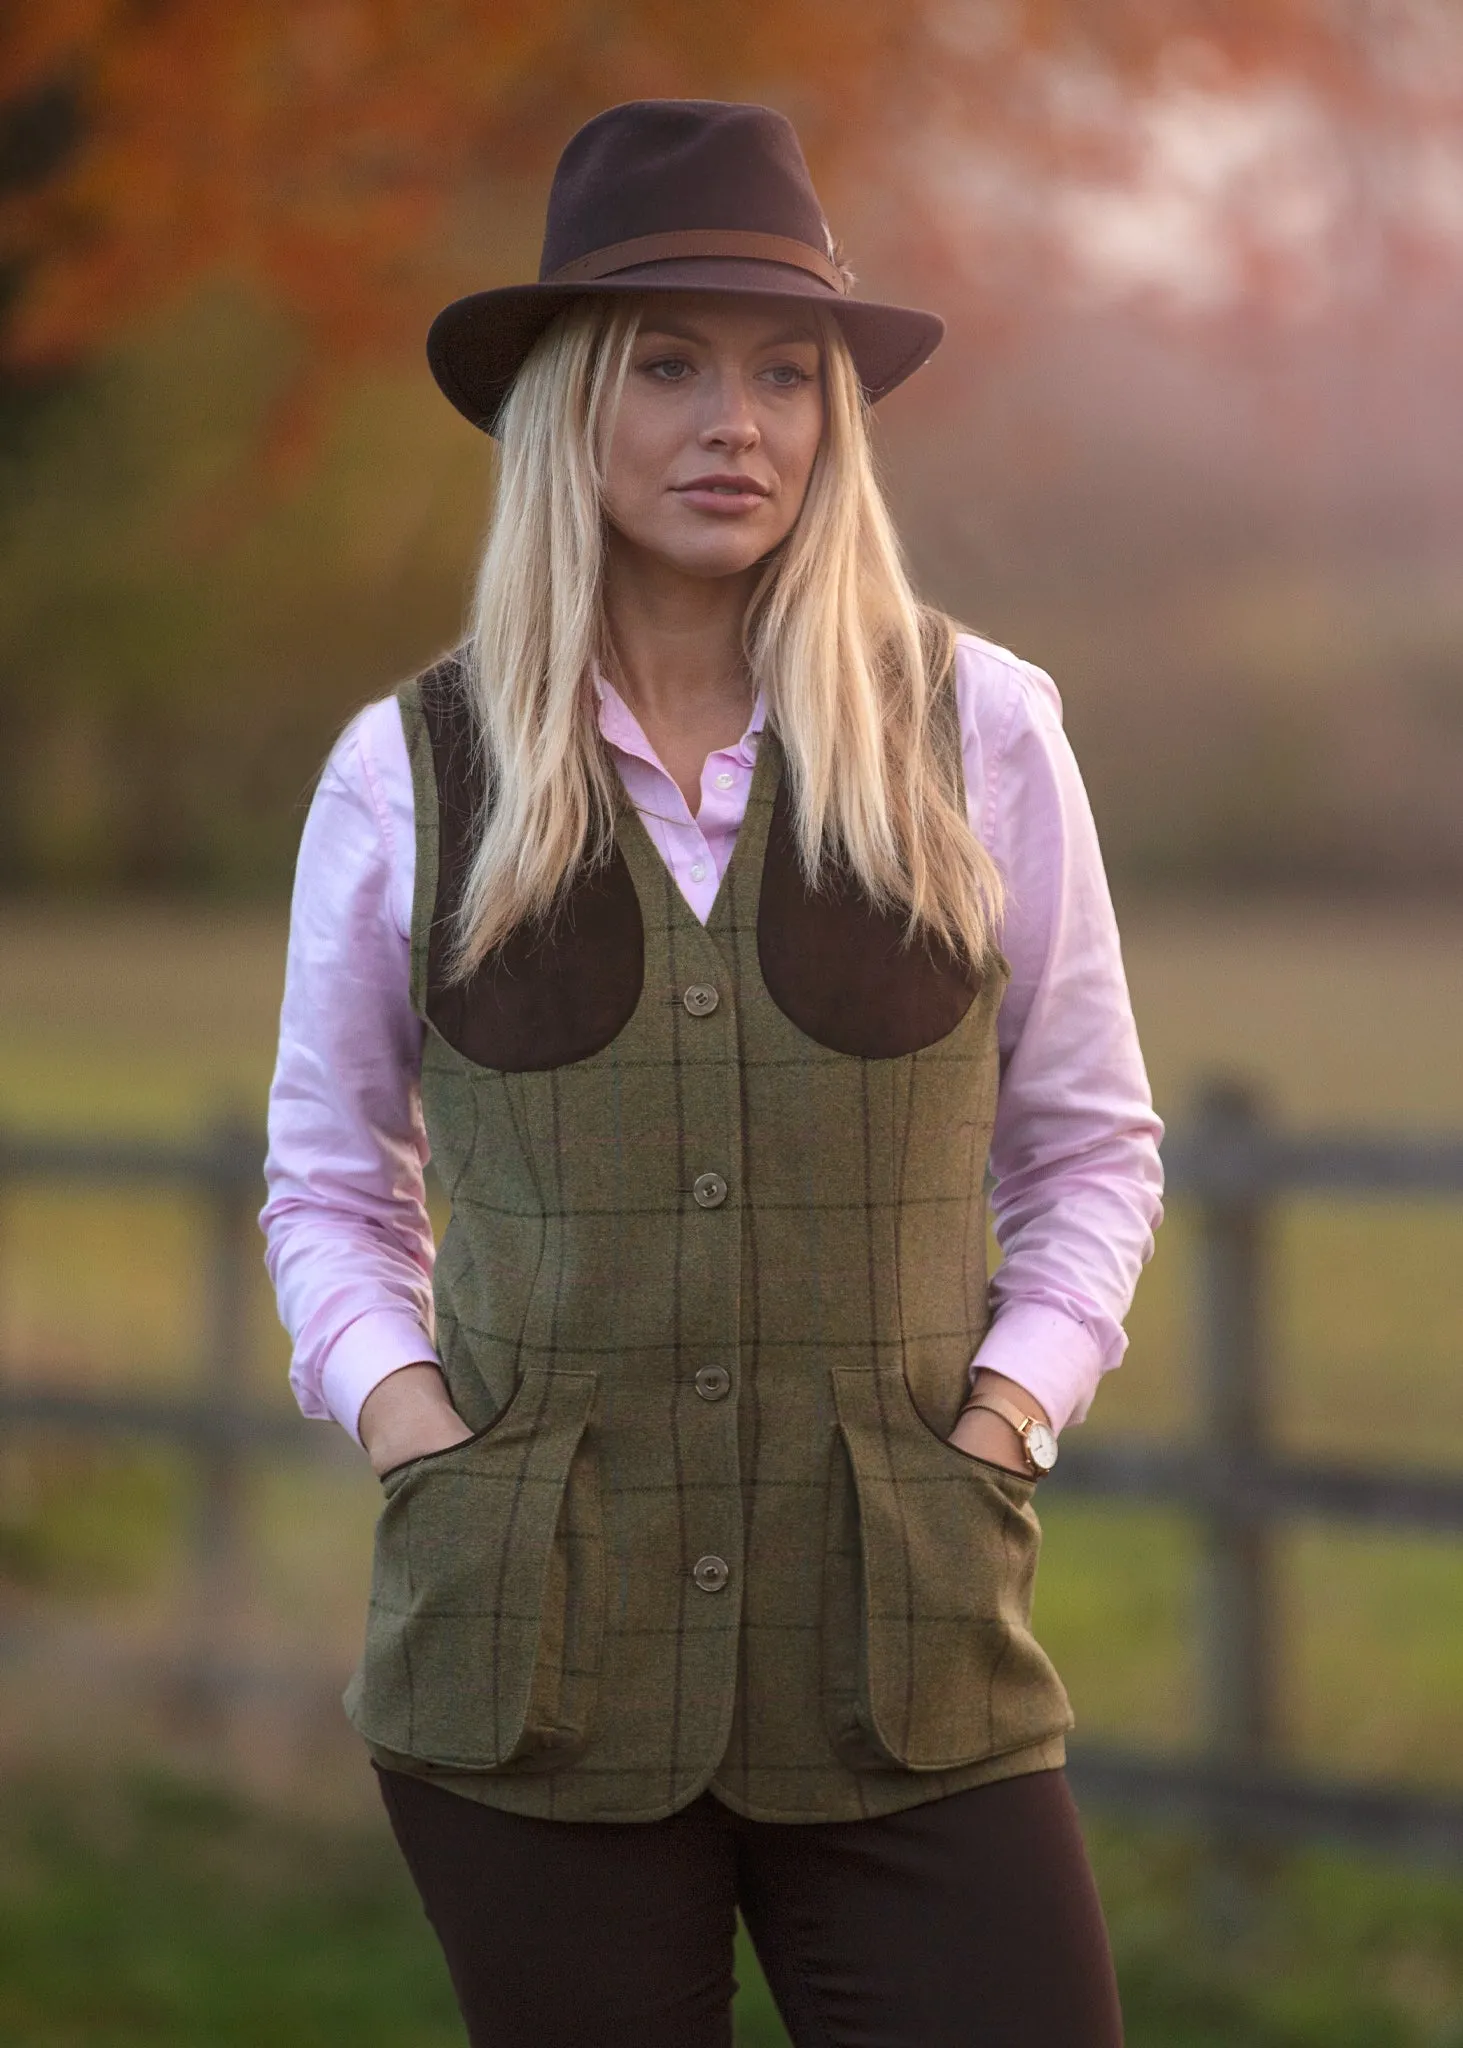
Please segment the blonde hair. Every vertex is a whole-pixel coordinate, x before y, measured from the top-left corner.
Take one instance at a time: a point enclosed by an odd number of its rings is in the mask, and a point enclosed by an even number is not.
[[[826,422],[799,519],[769,560],[749,601],[743,627],[744,655],[785,754],[796,842],[805,877],[815,886],[829,862],[843,863],[877,905],[904,913],[908,938],[929,934],[978,964],[995,945],[1006,901],[999,868],[969,827],[953,748],[936,733],[942,716],[953,738],[953,621],[915,599],[874,467],[865,397],[836,321],[815,308],[822,343]],[[522,922],[549,919],[572,879],[611,851],[617,779],[598,730],[592,668],[607,661],[602,596],[605,545],[600,458],[640,321],[636,299],[573,302],[534,346],[513,384],[497,425],[499,461],[495,514],[478,576],[466,656],[478,767],[493,792],[457,905],[448,974],[461,981]]]

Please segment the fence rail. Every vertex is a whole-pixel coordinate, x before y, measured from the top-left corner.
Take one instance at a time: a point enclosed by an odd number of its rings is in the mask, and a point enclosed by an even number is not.
[[[1315,1516],[1401,1531],[1463,1532],[1463,1474],[1360,1466],[1282,1456],[1272,1445],[1271,1403],[1274,1375],[1268,1321],[1272,1218],[1277,1202],[1296,1193],[1422,1198],[1463,1196],[1463,1141],[1450,1137],[1287,1133],[1270,1123],[1258,1094],[1236,1082],[1213,1082],[1202,1091],[1193,1123],[1164,1143],[1166,1189],[1196,1203],[1199,1227],[1192,1359],[1200,1400],[1194,1448],[1132,1442],[1065,1446],[1060,1474],[1071,1493],[1166,1502],[1185,1507],[1201,1531],[1200,1688],[1204,1717],[1200,1756],[1170,1761],[1093,1746],[1074,1751],[1073,1779],[1093,1793],[1158,1810],[1200,1812],[1224,1832],[1328,1833],[1392,1848],[1463,1859],[1463,1798],[1395,1786],[1338,1784],[1286,1771],[1277,1758],[1281,1664],[1275,1591],[1275,1541],[1285,1520]]]
[[[1286,1132],[1268,1119],[1262,1100],[1242,1084],[1215,1081],[1202,1091],[1193,1120],[1164,1141],[1167,1193],[1196,1204],[1199,1227],[1192,1356],[1201,1412],[1193,1445],[1131,1439],[1066,1443],[1053,1487],[1065,1495],[1177,1505],[1196,1519],[1201,1536],[1200,1693],[1205,1717],[1197,1752],[1163,1757],[1095,1744],[1073,1745],[1070,1774],[1087,1797],[1140,1812],[1198,1817],[1227,1839],[1242,1834],[1336,1837],[1399,1853],[1463,1861],[1463,1796],[1381,1783],[1328,1780],[1289,1769],[1278,1753],[1276,1539],[1286,1521],[1313,1517],[1408,1533],[1463,1534],[1463,1473],[1293,1458],[1274,1448],[1270,1414],[1273,1367],[1267,1323],[1271,1224],[1277,1204],[1298,1193],[1417,1199],[1463,1196],[1463,1138]],[[197,1461],[191,1544],[195,1590],[194,1646],[185,1658],[195,1696],[222,1711],[237,1675],[216,1631],[240,1566],[243,1472],[250,1457],[336,1448],[293,1416],[242,1405],[244,1308],[259,1258],[260,1134],[231,1118],[190,1146],[0,1138],[0,1188],[37,1179],[179,1186],[202,1200],[210,1217],[207,1335],[195,1393],[155,1398],[0,1382],[0,1424],[162,1440],[185,1447]]]

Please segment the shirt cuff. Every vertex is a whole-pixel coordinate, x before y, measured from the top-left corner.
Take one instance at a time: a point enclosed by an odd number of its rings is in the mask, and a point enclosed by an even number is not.
[[[1006,1304],[992,1322],[970,1368],[997,1372],[1017,1383],[1038,1400],[1049,1415],[1053,1431],[1058,1432],[1068,1423],[1084,1420],[1104,1368],[1101,1345],[1085,1323],[1042,1303],[1016,1300]]]
[[[412,1363],[437,1363],[434,1349],[417,1319],[407,1310],[370,1309],[349,1323],[332,1344],[320,1370],[320,1391],[332,1415],[359,1443],[359,1413],[370,1391],[393,1372]]]

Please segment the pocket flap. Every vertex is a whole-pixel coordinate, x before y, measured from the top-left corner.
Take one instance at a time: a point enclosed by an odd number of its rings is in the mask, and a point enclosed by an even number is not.
[[[1029,1631],[1030,1608],[1040,1539],[1030,1480],[969,1456],[935,1436],[917,1415],[901,1374],[837,1369],[832,1374],[839,1427],[851,1467],[858,1527],[857,1564],[860,1577],[859,1668],[854,1694],[856,1719],[876,1762],[926,1770],[951,1768],[1033,1742],[1070,1725],[1070,1710],[1055,1671]]]
[[[579,1487],[570,1482],[597,1390],[595,1376],[530,1369],[499,1419],[472,1439],[399,1468],[378,1522],[369,1622],[355,1717],[360,1732],[390,1750],[461,1768],[491,1768],[547,1751],[567,1752],[585,1739],[580,1709],[566,1715],[566,1646],[581,1667],[597,1642],[600,1599],[597,1482],[588,1468]],[[582,1705],[584,1685],[571,1688]]]

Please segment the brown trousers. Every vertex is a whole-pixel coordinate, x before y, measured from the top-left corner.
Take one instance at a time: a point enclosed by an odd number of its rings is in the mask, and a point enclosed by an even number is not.
[[[646,1823],[550,1821],[501,1811],[404,1774],[376,1768],[390,1822],[442,1947],[473,2048],[731,2048],[735,1916],[740,1909],[795,2048],[1121,2048],[1122,2029],[1106,1931],[1064,1771],[1029,1772],[865,1821],[770,1823],[742,1818],[706,1793],[669,1819]]]

